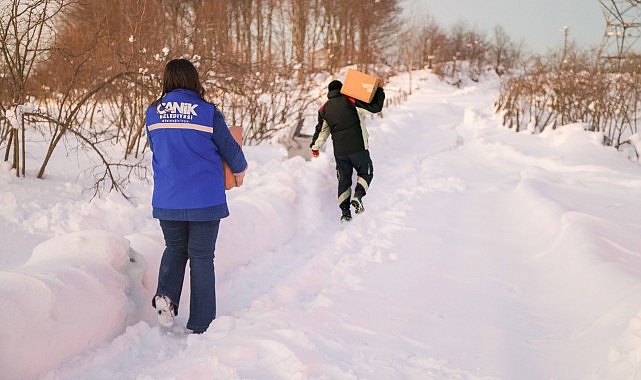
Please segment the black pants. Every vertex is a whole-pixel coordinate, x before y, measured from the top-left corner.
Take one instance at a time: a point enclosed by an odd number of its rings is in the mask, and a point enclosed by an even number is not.
[[[349,210],[352,191],[352,176],[354,169],[357,174],[357,183],[354,190],[354,196],[361,198],[367,193],[369,186],[373,178],[373,165],[368,150],[363,151],[341,156],[335,156],[338,185],[338,203],[341,210]]]

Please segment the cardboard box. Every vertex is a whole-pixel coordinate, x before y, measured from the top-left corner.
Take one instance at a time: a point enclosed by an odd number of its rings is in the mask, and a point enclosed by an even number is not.
[[[378,78],[363,73],[352,69],[348,69],[341,91],[342,94],[358,99],[367,103],[370,103],[379,85]]]
[[[238,186],[235,178],[232,172],[227,163],[223,159],[223,169],[225,185],[225,189],[228,190]],[[238,144],[242,146],[242,138],[243,128],[240,126],[231,126],[229,128],[232,135]]]

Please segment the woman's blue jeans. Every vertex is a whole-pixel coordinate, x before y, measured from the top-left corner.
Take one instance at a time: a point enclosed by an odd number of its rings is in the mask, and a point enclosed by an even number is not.
[[[157,290],[156,294],[168,296],[178,311],[187,262],[189,261],[190,275],[190,311],[187,328],[197,333],[205,332],[216,315],[216,305],[214,259],[215,245],[219,229],[219,220],[202,222],[184,221],[172,221],[160,220],[166,246],[160,264]]]

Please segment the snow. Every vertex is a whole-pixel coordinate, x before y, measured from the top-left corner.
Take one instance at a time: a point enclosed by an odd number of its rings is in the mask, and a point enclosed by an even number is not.
[[[115,194],[89,201],[76,165],[82,165],[83,157],[57,158],[46,181],[34,179],[38,158],[33,148],[27,163],[27,178],[18,178],[5,162],[0,168],[0,366],[5,379],[632,379],[641,367],[641,166],[624,154],[600,144],[600,135],[584,132],[580,125],[569,125],[540,134],[516,133],[501,126],[491,109],[499,87],[494,78],[453,88],[426,71],[413,73],[413,93],[407,100],[367,119],[375,176],[365,203],[366,212],[341,225],[335,199],[336,184],[331,146],[311,161],[293,157],[277,144],[245,148],[250,165],[244,186],[227,192],[232,215],[222,222],[216,253],[218,317],[204,335],[183,334],[188,306],[188,284],[175,329],[159,327],[150,305],[164,242],[157,222],[150,217],[150,183],[134,183],[132,203]],[[408,77],[400,74],[387,85],[388,98],[408,85]]]

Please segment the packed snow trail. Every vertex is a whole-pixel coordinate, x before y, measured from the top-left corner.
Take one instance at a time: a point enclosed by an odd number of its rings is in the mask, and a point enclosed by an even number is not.
[[[188,335],[159,327],[150,308],[134,323],[100,345],[92,346],[45,374],[44,379],[198,379],[548,379],[631,378],[640,366],[635,354],[640,348],[638,315],[641,305],[640,202],[623,202],[641,197],[641,168],[615,151],[599,145],[597,138],[571,126],[539,137],[499,128],[490,108],[497,88],[492,81],[473,83],[458,90],[423,72],[407,101],[367,120],[375,176],[365,202],[366,211],[348,223],[339,224],[335,197],[336,185],[331,148],[309,163],[300,158],[284,159],[281,151],[246,147],[251,169],[244,187],[229,192],[232,216],[223,222],[216,254],[218,317],[204,335]],[[153,292],[162,239],[159,229],[126,235],[134,251],[146,259],[147,269],[141,285],[149,300]],[[398,78],[388,86],[388,96],[406,81]],[[184,326],[187,296],[176,323]]]
[[[163,378],[175,376],[183,378],[207,377],[212,374],[217,378],[421,378],[425,376],[473,378],[484,373],[472,365],[469,371],[450,366],[442,358],[429,356],[430,338],[416,329],[433,312],[430,300],[423,297],[429,277],[407,277],[402,269],[430,268],[429,249],[417,257],[411,251],[399,251],[396,246],[406,233],[416,240],[414,227],[405,227],[405,213],[415,207],[419,195],[435,186],[416,183],[421,176],[398,169],[400,160],[419,160],[456,146],[458,137],[452,127],[439,128],[423,125],[419,136],[412,137],[414,120],[401,121],[405,126],[386,122],[388,111],[383,119],[371,118],[372,147],[380,143],[382,149],[373,148],[375,178],[370,195],[365,198],[367,211],[346,225],[338,223],[338,208],[335,202],[335,179],[331,149],[309,163],[296,158],[278,164],[288,166],[289,178],[281,178],[280,189],[264,189],[258,183],[230,193],[233,216],[222,226],[220,246],[230,246],[224,239],[231,230],[258,235],[280,233],[288,242],[279,247],[268,247],[264,251],[229,257],[219,248],[217,258],[219,316],[205,336],[183,336],[168,332],[166,341],[162,341],[163,331],[151,320],[129,328],[122,336],[98,351],[76,357],[67,369],[50,372],[49,378],[97,378],[114,375],[115,368],[126,368],[119,376]],[[273,199],[254,199],[253,188],[280,194],[283,199],[296,205],[294,209]],[[249,175],[247,180],[269,178],[270,164]],[[437,191],[450,191],[446,178],[443,184],[438,178]],[[147,250],[135,246],[140,237],[132,236],[132,246],[139,251]],[[414,147],[406,147],[409,141],[424,142]],[[181,357],[178,371],[172,357]],[[380,283],[389,284],[391,292],[380,288]],[[234,236],[232,240],[243,241],[247,236]],[[419,238],[414,244],[427,248]],[[425,101],[418,96],[409,101]]]

